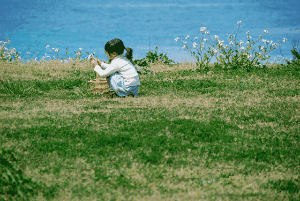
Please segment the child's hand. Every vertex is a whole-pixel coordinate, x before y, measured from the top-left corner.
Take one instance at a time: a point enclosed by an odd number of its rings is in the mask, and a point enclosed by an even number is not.
[[[89,60],[93,68],[94,67],[97,65],[101,66],[99,65],[101,65],[101,61],[94,58],[90,58]]]
[[[101,60],[96,60],[98,65],[101,66]]]

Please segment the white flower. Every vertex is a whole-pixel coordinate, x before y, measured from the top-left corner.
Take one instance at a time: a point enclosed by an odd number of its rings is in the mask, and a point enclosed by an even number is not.
[[[187,42],[185,41],[180,41],[184,44],[187,44]]]
[[[52,48],[52,50],[55,50],[55,48]]]
[[[31,52],[27,52],[28,56],[30,53]]]
[[[84,49],[80,48],[78,49],[81,51]]]
[[[273,43],[272,39],[270,42],[271,46]]]
[[[194,49],[195,48],[197,48],[197,43],[195,41],[193,44]]]
[[[213,48],[212,51],[213,49],[214,54],[217,54],[218,50]]]
[[[246,44],[249,44],[249,41],[247,41]]]
[[[261,50],[264,50],[265,47],[263,46],[262,45]]]
[[[59,51],[58,47],[56,50],[55,48],[55,52],[58,53]]]
[[[46,48],[48,49],[50,46],[51,45],[47,45]]]
[[[201,27],[200,30],[200,32],[202,32],[206,31],[206,27]]]
[[[250,36],[246,36],[250,39],[253,37]]]
[[[181,48],[184,49],[188,46],[185,45]]]
[[[178,37],[174,39],[176,42],[181,38]]]
[[[247,35],[251,33],[249,32],[248,30],[246,33]]]
[[[242,21],[237,21],[237,24],[242,24]]]
[[[264,30],[264,33],[268,33],[268,31],[266,30]]]
[[[263,39],[262,40],[263,43],[267,43],[267,40]]]
[[[209,34],[211,32],[207,31],[206,30],[205,34]]]
[[[215,39],[219,40],[218,39],[218,36],[216,35],[215,34]]]
[[[224,46],[224,43],[223,45],[224,41],[219,41],[218,39],[218,43],[220,46]]]
[[[245,49],[243,45],[240,49],[243,50]]]
[[[205,42],[209,39],[204,38],[206,39],[203,39],[204,43]]]
[[[188,34],[185,39],[191,38],[190,37]]]
[[[233,42],[231,41],[228,43],[231,45],[233,45]]]
[[[284,44],[287,40],[286,38],[283,38],[283,39]]]
[[[194,40],[197,40],[198,38],[199,37],[195,37]]]
[[[240,45],[242,45],[244,43],[241,39],[240,41]]]

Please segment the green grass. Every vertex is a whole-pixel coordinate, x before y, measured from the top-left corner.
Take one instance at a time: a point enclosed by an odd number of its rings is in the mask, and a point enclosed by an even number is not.
[[[299,175],[300,169],[300,154],[299,72],[287,70],[282,66],[256,70],[249,73],[241,71],[222,71],[212,69],[208,72],[199,72],[192,70],[193,64],[180,64],[172,66],[162,65],[152,66],[153,74],[141,75],[140,98],[110,99],[91,94],[86,82],[95,75],[85,62],[66,64],[49,63],[44,64],[11,65],[1,62],[0,102],[0,138],[2,146],[13,151],[18,159],[16,163],[27,177],[39,182],[36,193],[29,196],[33,200],[223,200],[298,200],[300,193]]]

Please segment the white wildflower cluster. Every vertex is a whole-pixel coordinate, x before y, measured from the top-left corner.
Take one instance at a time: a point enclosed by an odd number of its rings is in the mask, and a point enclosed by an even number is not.
[[[197,43],[195,41],[193,44],[193,48],[197,48]]]
[[[191,43],[182,40],[178,37],[174,39],[176,42],[179,41],[183,44],[182,49],[187,49],[195,59],[198,66],[205,66],[209,64],[210,60],[214,57],[216,58],[217,62],[223,66],[227,66],[233,64],[235,66],[239,66],[249,68],[265,61],[268,63],[268,59],[271,57],[266,55],[280,45],[279,43],[275,43],[271,40],[262,39],[263,35],[260,35],[257,40],[253,40],[250,35],[250,31],[246,31],[247,37],[246,41],[241,40],[237,41],[236,36],[238,32],[234,35],[228,33],[229,42],[227,46],[224,40],[220,40],[218,35],[213,35],[213,37],[205,34],[211,33],[207,29],[207,27],[201,27],[200,30],[201,37],[194,37],[194,40],[192,40],[190,34],[185,37],[186,40],[191,41]],[[257,42],[261,42],[266,45],[255,46]],[[242,21],[237,21],[238,31]],[[268,34],[268,30],[264,30],[264,35]],[[287,38],[283,38],[282,42],[286,42]],[[255,51],[254,48],[258,48],[258,51]],[[193,50],[196,49],[197,51]]]
[[[207,28],[205,27],[201,27],[200,30],[201,33],[206,31]]]
[[[218,45],[222,47],[224,46],[224,41],[222,41],[218,40]]]
[[[93,54],[91,54],[87,56],[89,57],[85,58],[89,60],[91,58],[95,58],[95,56],[96,52],[91,53]]]
[[[46,45],[46,49],[48,49],[51,55],[52,55],[52,51],[53,51],[55,55],[52,56],[51,56],[46,53],[45,54],[42,58],[42,60],[47,59],[56,59],[55,54],[56,56],[59,52],[59,48],[50,48],[50,45]]]
[[[7,47],[11,42],[7,37],[7,42],[1,41],[0,42],[0,60],[13,61],[11,60],[17,59],[21,59],[20,55],[18,55],[22,52],[17,52],[15,48],[12,48],[8,49]]]

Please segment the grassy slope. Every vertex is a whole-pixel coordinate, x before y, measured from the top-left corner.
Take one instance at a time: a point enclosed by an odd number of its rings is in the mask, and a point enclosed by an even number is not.
[[[53,190],[52,200],[131,200],[174,200],[255,199],[274,200],[299,199],[300,184],[299,175],[300,154],[299,74],[291,74],[286,71],[271,69],[248,73],[242,72],[213,72],[201,73],[193,72],[193,64],[180,64],[172,67],[159,65],[152,65],[153,74],[141,76],[140,98],[110,99],[92,95],[87,87],[87,81],[95,75],[87,63],[60,64],[53,61],[42,64],[12,65],[0,63],[1,72],[0,95],[0,125],[1,139],[4,146],[14,149],[20,159],[19,165],[24,168],[26,175],[39,180]],[[36,198],[45,199],[40,193]]]

